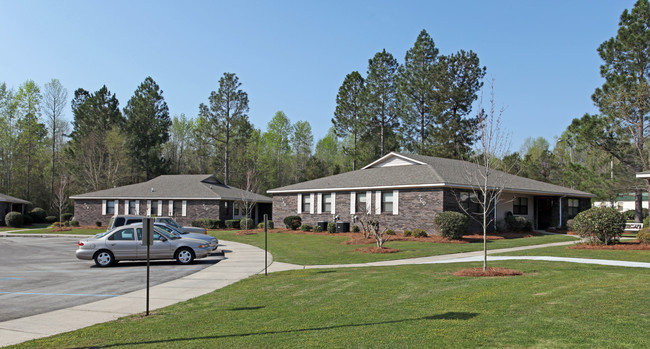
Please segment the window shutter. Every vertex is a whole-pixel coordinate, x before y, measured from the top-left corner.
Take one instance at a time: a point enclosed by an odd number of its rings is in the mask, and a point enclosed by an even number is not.
[[[102,215],[106,215],[106,212],[107,200],[102,200]]]
[[[331,214],[335,214],[336,210],[335,211],[336,194],[337,193],[333,192],[331,194]]]
[[[124,200],[124,214],[127,215],[129,214],[129,200]]]
[[[114,200],[114,216],[117,216],[119,213],[119,200]]]
[[[399,196],[399,190],[393,190],[393,215],[398,215],[399,210],[398,212]]]
[[[366,194],[366,213],[369,214],[371,213],[372,191],[367,191]]]
[[[168,203],[168,207],[169,205],[168,210],[169,216],[173,216],[174,212],[173,211],[173,202],[174,202],[173,200],[169,200]]]
[[[380,213],[381,215],[381,203],[382,205],[381,196],[381,191],[376,191],[376,202],[375,213],[379,215]]]
[[[297,212],[298,214],[302,213],[302,194],[298,194],[297,201]]]
[[[140,213],[140,200],[136,200],[135,211],[137,212],[135,212],[138,216]]]
[[[162,200],[158,200],[157,215],[158,216],[162,216],[163,208],[162,209],[163,204],[163,201]]]
[[[320,214],[322,213],[322,193],[318,193],[317,196],[317,213]]]
[[[147,200],[147,216],[151,216],[152,212],[151,211],[152,202],[151,200]]]
[[[356,192],[351,192],[350,195],[350,214],[355,214],[356,210]]]
[[[182,216],[186,216],[187,202],[188,201],[184,200],[182,202]]]
[[[313,214],[314,212],[314,203],[315,195],[316,194],[312,193],[310,195],[310,212],[308,213]]]

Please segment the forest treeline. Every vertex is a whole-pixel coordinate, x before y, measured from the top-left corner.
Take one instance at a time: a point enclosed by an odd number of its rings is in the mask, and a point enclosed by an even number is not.
[[[123,107],[115,94],[106,85],[96,89],[77,88],[71,95],[56,78],[41,87],[30,79],[16,88],[0,83],[0,192],[32,201],[36,207],[50,208],[56,192],[65,184],[69,195],[140,182],[164,174],[213,173],[229,185],[265,193],[268,189],[360,168],[391,151],[464,159],[473,157],[481,113],[475,110],[487,70],[472,50],[441,54],[426,30],[422,31],[401,62],[384,49],[369,59],[365,75],[354,70],[345,76],[336,95],[336,108],[330,130],[322,139],[315,141],[309,120],[293,120],[279,110],[263,128],[258,128],[249,121],[248,95],[235,73],[223,73],[214,91],[208,92],[196,115],[170,115],[162,90],[151,77],[146,77]],[[639,0],[634,9],[623,13],[617,35],[603,43],[597,50],[603,61],[600,72],[607,82],[591,96],[601,113],[576,117],[559,137],[551,140],[532,137],[527,139],[521,149],[494,160],[497,168],[518,175],[594,193],[602,200],[611,200],[619,193],[645,190],[647,184],[634,179],[634,172],[650,170],[650,159],[644,143],[650,107],[648,49],[650,42],[648,0]],[[70,109],[72,123],[64,121]]]

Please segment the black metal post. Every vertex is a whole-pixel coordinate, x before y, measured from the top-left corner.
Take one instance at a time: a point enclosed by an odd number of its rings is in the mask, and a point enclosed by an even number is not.
[[[268,260],[267,253],[267,237],[268,215],[266,214],[264,214],[264,223],[265,241],[265,276],[269,275],[268,274],[267,269],[268,265],[267,258]]]
[[[146,316],[149,316],[149,297],[150,277],[150,245],[151,244],[147,243],[147,265],[146,263],[147,269],[147,279],[146,304]]]

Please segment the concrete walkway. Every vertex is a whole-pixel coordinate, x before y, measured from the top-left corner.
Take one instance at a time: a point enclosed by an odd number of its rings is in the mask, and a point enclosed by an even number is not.
[[[20,343],[28,340],[45,337],[86,327],[92,325],[113,320],[129,315],[146,312],[146,290],[144,289],[120,296],[56,311],[12,320],[0,322],[0,347]],[[240,243],[225,241],[220,241],[220,248],[225,254],[226,259],[195,273],[179,279],[151,287],[150,292],[150,310],[158,309],[205,294],[232,284],[240,280],[264,271],[264,251],[256,247]],[[272,264],[272,256],[268,253],[268,262]]]

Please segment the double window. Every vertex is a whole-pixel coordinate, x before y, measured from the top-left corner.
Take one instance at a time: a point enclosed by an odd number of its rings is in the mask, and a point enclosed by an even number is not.
[[[518,215],[528,215],[528,198],[518,197],[516,197],[513,201],[513,214]]]
[[[567,209],[568,219],[571,219],[575,217],[579,212],[579,199],[568,199],[568,207]]]
[[[477,193],[465,191],[459,192],[459,200],[462,207],[465,212],[470,213],[481,213],[480,199]]]

